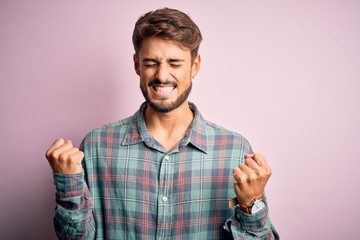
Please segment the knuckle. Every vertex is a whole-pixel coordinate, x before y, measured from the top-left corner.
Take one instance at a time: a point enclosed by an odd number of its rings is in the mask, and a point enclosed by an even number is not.
[[[254,175],[257,177],[255,178],[260,178],[264,175],[263,174],[260,170],[256,169],[254,172]]]
[[[247,165],[252,161],[254,160],[251,158],[246,158],[245,161],[246,166]]]
[[[45,154],[45,156],[48,160],[51,156],[50,150],[47,150]]]
[[[61,154],[56,150],[52,151],[54,152],[49,153],[49,157],[50,159],[55,160],[59,158],[59,154]]]
[[[271,176],[272,172],[271,168],[265,168],[264,171],[264,175],[269,176]]]
[[[64,152],[60,154],[59,155],[58,159],[61,161],[67,161],[68,160],[69,154],[65,152]]]
[[[69,156],[69,161],[73,163],[77,163],[77,164],[81,162],[83,158],[83,153],[80,151],[78,151],[70,155]]]
[[[262,179],[267,179],[269,175],[269,173],[265,170],[263,170],[259,175],[259,179],[264,180]]]
[[[247,182],[247,178],[246,175],[241,175],[238,177],[240,182],[243,183]]]
[[[239,168],[242,172],[243,171],[247,168],[247,166],[246,162],[241,164],[240,163]]]
[[[73,162],[77,162],[78,159],[77,158],[75,155],[71,155],[68,157],[69,161],[73,163]]]
[[[248,180],[251,184],[252,183],[258,180],[258,176],[257,175],[252,173],[253,174],[249,174],[248,176]]]
[[[246,178],[242,177],[238,177],[237,179],[236,177],[236,184],[241,187],[247,185],[248,182]]]
[[[247,182],[247,179],[245,175],[238,172],[234,174],[234,178],[235,180],[238,185],[241,185]]]

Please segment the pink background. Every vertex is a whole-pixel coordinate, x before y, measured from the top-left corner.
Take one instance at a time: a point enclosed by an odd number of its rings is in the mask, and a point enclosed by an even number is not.
[[[177,8],[186,12],[198,23],[204,38],[200,51],[203,60],[201,72],[194,81],[194,89],[190,97],[198,106],[206,118],[246,136],[255,150],[265,154],[273,169],[273,175],[267,187],[271,218],[283,239],[357,239],[360,209],[359,137],[360,133],[360,2],[355,0],[257,1],[184,1],[101,1],[21,1],[1,0],[0,5],[0,150],[1,154],[0,181],[0,239],[55,239],[52,223],[54,205],[54,190],[52,175],[43,153],[57,137],[72,139],[77,146],[90,129],[132,115],[143,101],[138,85],[138,76],[133,72],[131,35],[136,18],[147,11],[166,6]]]

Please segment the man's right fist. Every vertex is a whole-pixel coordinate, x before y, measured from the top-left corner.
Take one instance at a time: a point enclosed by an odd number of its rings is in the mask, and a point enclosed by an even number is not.
[[[72,142],[69,140],[57,139],[52,145],[46,152],[46,157],[54,173],[74,174],[81,173],[83,170],[81,162],[84,157],[84,153],[77,148],[73,146]]]

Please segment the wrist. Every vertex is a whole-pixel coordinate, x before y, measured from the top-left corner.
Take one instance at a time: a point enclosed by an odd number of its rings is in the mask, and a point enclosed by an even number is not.
[[[265,194],[264,191],[259,195],[255,196],[246,198],[240,198],[238,195],[237,199],[238,203],[236,204],[242,204],[240,205],[248,206],[254,203],[255,200],[257,200],[265,198]]]
[[[238,197],[235,197],[229,200],[228,201],[228,207],[231,208],[237,205],[241,205],[246,207],[250,206],[257,200],[265,199],[263,200],[266,201],[266,198],[264,192],[260,197],[254,198],[247,201],[239,201]]]
[[[254,214],[260,211],[266,207],[266,197],[264,196],[260,197],[262,198],[257,198],[253,200],[250,204],[245,205],[245,204],[238,203],[238,205],[241,211],[247,214]]]

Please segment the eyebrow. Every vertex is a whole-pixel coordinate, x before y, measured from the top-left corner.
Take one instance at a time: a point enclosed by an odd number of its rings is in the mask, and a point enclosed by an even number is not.
[[[183,62],[186,60],[174,58],[171,58],[166,61],[172,63],[175,62]]]
[[[153,62],[157,63],[158,61],[156,59],[152,58],[145,58],[144,57],[143,62]]]
[[[167,59],[167,62],[172,63],[179,62],[183,62],[186,60],[175,58],[171,58]],[[144,57],[143,62],[151,62],[158,63],[159,61],[153,58],[145,58]]]

